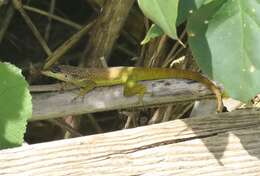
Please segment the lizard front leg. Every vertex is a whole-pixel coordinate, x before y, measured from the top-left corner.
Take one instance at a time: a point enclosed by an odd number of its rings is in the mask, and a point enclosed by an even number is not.
[[[72,99],[74,100],[80,97],[83,97],[83,99],[85,95],[96,87],[96,83],[94,81],[88,80],[80,80],[80,81],[75,84],[74,82],[74,84],[79,87],[80,87],[80,91],[78,95],[74,98]]]
[[[96,87],[96,83],[94,81],[88,80],[84,80],[81,82],[85,82],[80,84],[85,86],[81,86],[79,96],[84,96],[85,95]]]

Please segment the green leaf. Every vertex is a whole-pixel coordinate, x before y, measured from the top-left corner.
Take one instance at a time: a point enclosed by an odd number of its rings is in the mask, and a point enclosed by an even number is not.
[[[174,39],[179,39],[177,38],[176,27],[176,22],[178,11],[178,6],[179,0],[138,0],[139,5],[145,15],[149,18],[156,24],[169,36]]]
[[[230,96],[245,102],[247,101],[260,92],[260,83],[259,79],[260,73],[260,56],[259,52],[260,44],[260,0],[226,0],[224,1],[214,1],[206,5],[189,19],[188,25],[188,29],[190,37],[189,39],[190,45],[198,63],[204,72],[211,76],[213,79],[223,83],[225,90],[228,94]]]
[[[28,85],[21,73],[21,70],[14,66],[8,63],[4,63],[0,62],[0,149],[7,148],[18,146],[22,144],[26,126],[27,120],[31,117],[32,113],[32,107],[31,96],[28,89]]]
[[[177,26],[179,25],[189,18],[189,16],[198,10],[201,6],[209,3],[213,1],[216,1],[214,0],[181,0],[179,3],[179,7],[177,19]]]
[[[160,36],[164,34],[164,33],[160,27],[155,24],[152,24],[146,35],[144,39],[141,43],[143,45],[147,43],[152,39]]]

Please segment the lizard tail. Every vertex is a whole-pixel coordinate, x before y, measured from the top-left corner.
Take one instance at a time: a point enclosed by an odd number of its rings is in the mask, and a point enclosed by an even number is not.
[[[190,71],[186,70],[174,69],[167,68],[163,69],[153,68],[148,68],[147,70],[143,69],[140,69],[139,73],[143,74],[146,79],[165,79],[170,78],[185,79],[197,81],[201,83],[202,83],[215,94],[217,102],[217,112],[222,112],[223,108],[222,97],[221,89],[212,81],[198,72]],[[150,74],[145,73],[149,70]]]
[[[175,78],[179,78],[193,80],[197,81],[201,83],[202,83],[215,94],[217,103],[217,112],[222,112],[223,109],[222,94],[220,87],[219,87],[212,81],[205,76],[204,76],[198,72],[189,71],[185,70],[178,70],[178,73],[180,74],[174,74],[175,76]]]

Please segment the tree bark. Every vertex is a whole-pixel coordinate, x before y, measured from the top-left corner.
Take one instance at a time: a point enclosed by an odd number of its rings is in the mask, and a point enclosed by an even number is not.
[[[100,58],[104,57],[107,61],[109,58],[109,56],[118,37],[126,19],[133,4],[135,0],[110,0],[106,1],[99,17],[98,17],[96,25],[91,29],[90,35],[91,35],[84,54],[84,65],[92,67],[100,67],[102,66]]]

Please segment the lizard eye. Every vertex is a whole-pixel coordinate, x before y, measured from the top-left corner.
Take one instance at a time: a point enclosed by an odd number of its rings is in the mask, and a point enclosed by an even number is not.
[[[52,72],[56,73],[61,72],[61,68],[58,66],[53,66],[51,69]]]

